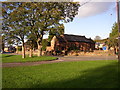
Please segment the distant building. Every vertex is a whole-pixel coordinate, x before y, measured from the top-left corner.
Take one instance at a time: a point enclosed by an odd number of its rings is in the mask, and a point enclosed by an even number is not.
[[[74,50],[78,50],[87,52],[92,51],[95,49],[95,42],[91,39],[89,39],[84,36],[74,35],[65,34],[58,36],[54,36],[51,41],[51,45],[45,49],[47,50],[45,51],[60,51],[64,50],[65,51]]]
[[[108,50],[108,46],[104,43],[96,42],[95,45],[95,49],[100,50]]]
[[[16,48],[12,46],[8,46],[10,47],[5,47],[4,50],[6,52],[15,52],[16,50]]]

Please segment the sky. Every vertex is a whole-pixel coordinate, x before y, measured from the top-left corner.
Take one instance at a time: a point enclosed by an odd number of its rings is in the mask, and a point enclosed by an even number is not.
[[[111,32],[113,24],[117,21],[116,10],[116,3],[114,2],[90,2],[85,5],[80,7],[79,10],[79,15],[77,15],[73,22],[68,23],[64,24],[65,26],[65,34],[69,34],[82,35],[88,37],[86,38],[90,38],[94,39],[96,35],[97,36],[100,36],[102,40],[103,39],[107,38],[109,37],[109,33]]]
[[[85,1],[80,3],[82,6],[79,9],[78,14],[74,19],[72,22],[68,23],[64,23],[65,29],[65,34],[70,34],[86,36],[87,38],[91,38],[94,39],[96,35],[97,36],[100,36],[102,40],[103,39],[107,38],[109,37],[109,33],[111,32],[113,24],[117,21],[116,10],[116,4],[113,0],[113,2],[102,2],[106,0],[98,0],[101,2],[96,2],[92,1],[87,3],[86,2],[90,0],[83,0]],[[85,2],[86,4],[84,4]],[[82,5],[83,3],[84,5]],[[44,37],[46,37],[45,35]]]
[[[79,1],[81,6],[79,9],[78,14],[74,19],[72,22],[68,23],[64,23],[65,29],[65,34],[70,34],[86,36],[87,38],[91,38],[94,39],[96,35],[97,36],[100,36],[102,40],[103,39],[107,38],[109,37],[109,33],[111,32],[113,24],[117,21],[116,10],[116,0],[74,0],[74,2]],[[44,35],[44,38],[47,38],[48,36],[49,35]],[[86,3],[87,2],[89,3]]]

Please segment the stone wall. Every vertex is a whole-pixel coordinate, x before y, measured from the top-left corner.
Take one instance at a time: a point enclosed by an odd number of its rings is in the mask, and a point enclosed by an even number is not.
[[[39,52],[36,50],[34,52],[33,50],[33,55],[39,55],[37,53]],[[29,55],[30,51],[25,51],[25,54],[28,55]],[[22,52],[23,51],[17,51],[19,52],[15,54],[20,54],[21,56]],[[45,51],[42,51],[42,55],[46,54],[45,53]]]
[[[101,50],[94,50],[94,52],[89,52],[77,51],[73,51],[73,50],[69,52],[68,51],[67,56],[77,56],[81,55],[86,56],[84,55],[88,56],[86,55],[93,56],[115,56],[115,55],[113,50],[105,50],[107,51]],[[32,52],[34,53],[32,54],[37,55],[37,50]],[[46,51],[42,51],[42,55],[45,55]],[[26,51],[26,55],[29,55],[30,52],[28,51]],[[20,52],[19,50],[18,54],[22,54],[21,50]],[[48,54],[51,55],[53,54]]]
[[[68,54],[68,56],[76,56],[83,55],[86,56],[84,55],[95,56],[115,56],[115,55],[113,50],[106,50],[108,51],[100,50],[94,50],[94,52],[85,52],[77,51],[79,52],[74,51],[70,51]]]

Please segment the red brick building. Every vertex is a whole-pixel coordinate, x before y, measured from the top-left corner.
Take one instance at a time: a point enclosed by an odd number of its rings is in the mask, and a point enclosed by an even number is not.
[[[74,35],[65,34],[58,36],[54,36],[51,41],[51,46],[47,47],[47,49],[45,50],[50,51],[62,51],[65,50],[63,51],[74,50],[78,50],[87,52],[92,51],[95,49],[95,42],[91,39],[89,39],[84,36]]]

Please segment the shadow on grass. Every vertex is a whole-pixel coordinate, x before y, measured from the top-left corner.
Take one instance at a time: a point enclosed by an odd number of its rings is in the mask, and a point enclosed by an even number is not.
[[[10,57],[15,55],[7,55],[5,56],[1,56],[4,57]]]
[[[80,76],[81,73],[80,72],[78,76],[78,77],[72,79],[64,80],[60,81],[60,80],[54,82],[44,83],[39,80],[36,81],[36,83],[32,84],[33,83],[29,83],[31,89],[32,88],[120,88],[120,79],[118,78],[120,71],[118,68],[118,63],[111,63],[113,64],[102,67],[99,68],[86,70],[82,72],[83,74]]]

